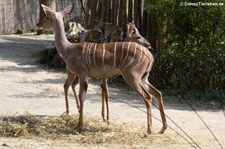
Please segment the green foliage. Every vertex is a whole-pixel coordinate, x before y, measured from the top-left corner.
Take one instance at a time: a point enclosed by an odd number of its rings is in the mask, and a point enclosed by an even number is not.
[[[161,0],[148,3],[146,11],[157,18],[157,26],[158,34],[162,39],[163,45],[158,46],[163,48],[160,50],[160,54],[156,57],[156,61],[153,70],[153,75],[154,79],[151,79],[161,87],[168,87],[174,89],[178,89],[183,88],[191,90],[208,91],[224,91],[225,87],[225,14],[225,7],[223,6],[184,6],[184,1],[174,0]],[[225,1],[218,1],[214,0],[213,2],[221,2],[225,5]],[[205,3],[210,1],[201,1]]]

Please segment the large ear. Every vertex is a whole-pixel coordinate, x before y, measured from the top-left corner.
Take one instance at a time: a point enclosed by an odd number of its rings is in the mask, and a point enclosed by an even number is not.
[[[132,27],[135,31],[135,33],[136,37],[140,38],[141,36],[139,32],[134,23],[133,22]]]
[[[55,15],[55,11],[51,9],[51,8],[46,6],[42,4],[41,5],[45,14],[48,15]]]
[[[71,4],[73,5],[68,6],[65,8],[63,8],[65,9],[61,11],[62,15],[65,16],[69,14],[73,11],[74,7],[74,3]]]

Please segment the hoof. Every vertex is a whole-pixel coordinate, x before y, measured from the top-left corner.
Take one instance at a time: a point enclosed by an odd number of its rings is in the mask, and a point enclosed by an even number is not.
[[[61,115],[64,115],[71,116],[69,112],[65,112]]]
[[[167,128],[162,128],[160,132],[158,133],[163,134],[166,129]]]
[[[147,130],[148,134],[152,134],[152,129],[148,128],[148,132]]]
[[[82,127],[78,125],[77,127],[76,125],[76,131],[77,129],[78,133],[82,133],[84,131],[83,127]]]
[[[108,124],[110,124],[109,120],[107,120],[104,118],[103,117],[103,121],[107,123]]]
[[[79,134],[81,134],[84,130],[85,129],[82,128],[78,129]]]
[[[80,113],[80,108],[77,107],[78,113]]]

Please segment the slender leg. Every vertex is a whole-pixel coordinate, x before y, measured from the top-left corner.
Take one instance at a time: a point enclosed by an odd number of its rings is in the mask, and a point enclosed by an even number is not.
[[[150,107],[149,112],[149,116],[151,127],[152,125],[152,97],[151,97],[149,102],[150,106],[148,107]]]
[[[107,81],[109,79],[104,78],[103,80],[102,78],[102,85],[101,83],[102,93],[102,117],[104,121],[106,121],[105,118],[105,113],[104,108],[105,104],[103,103],[106,103],[106,113],[107,111],[106,117],[108,124],[109,122],[109,107],[108,103],[109,99],[109,95]]]
[[[74,97],[75,95],[76,105],[79,112],[80,105],[79,100],[77,96],[75,88],[79,81],[79,77],[77,75],[76,77],[73,82],[72,81],[71,87],[73,91]]]
[[[149,92],[152,96],[153,94],[154,99],[156,100],[159,105],[159,108],[162,121],[163,125],[161,131],[158,133],[164,133],[164,132],[167,128],[167,123],[164,111],[164,106],[163,102],[162,93],[159,91],[153,86],[148,82],[146,82],[146,83],[148,87],[145,88],[149,91]]]
[[[109,95],[107,81],[109,79],[105,79],[105,89],[106,87],[105,94],[106,105],[107,113],[107,118],[106,116],[107,119],[108,124],[109,122]]]
[[[101,112],[103,120],[103,121],[107,121],[105,119],[105,88],[103,86],[103,79],[102,81],[101,87],[102,91],[102,114]]]
[[[151,135],[152,131],[152,98],[148,99],[150,100],[144,100],[147,106],[146,105],[147,111],[147,119],[148,131]]]
[[[80,108],[79,113],[80,113],[79,117],[79,121],[76,128],[77,128],[79,132],[81,132],[83,128],[83,107],[86,96],[88,85],[87,81],[87,77],[82,76],[81,78],[80,76],[80,85],[79,94]]]
[[[66,113],[68,116],[70,112],[68,98],[68,91],[69,87],[73,81],[76,75],[69,71],[67,71],[67,79],[64,85],[64,91],[66,106]]]
[[[163,102],[162,93],[155,88],[155,87],[150,84],[149,87],[152,92],[151,91],[152,95],[156,98],[153,99],[157,100],[157,101],[159,105],[159,109],[162,120],[163,125],[161,131],[158,133],[164,133],[164,132],[167,128],[167,123],[164,111],[164,106]]]
[[[149,95],[149,93],[144,87],[142,83],[140,86],[141,87],[144,94],[144,97],[143,98],[146,104],[147,112],[147,126],[149,134],[153,133],[152,132],[152,97],[150,93]]]
[[[141,78],[137,78],[137,76],[135,79],[135,75],[130,74],[126,74],[124,75],[123,73],[123,76],[127,83],[129,85],[142,97],[146,105],[147,113],[147,129],[148,133],[152,134],[152,126],[151,113],[151,109],[152,107],[150,102],[151,100],[151,96],[144,88],[141,82]]]

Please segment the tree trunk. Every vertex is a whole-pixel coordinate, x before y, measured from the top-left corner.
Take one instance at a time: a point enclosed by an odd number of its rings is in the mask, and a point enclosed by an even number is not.
[[[123,1],[125,0],[119,0],[119,4],[118,17],[118,26],[122,26],[123,18]]]
[[[138,15],[139,11],[139,7],[140,3],[139,5],[139,0],[134,0],[134,22],[137,28],[139,29],[140,28],[139,21],[140,17],[139,19],[139,13]]]
[[[125,24],[127,24],[127,12],[128,14],[127,9],[127,0],[122,0],[120,8],[122,9],[121,12],[122,12],[121,15],[119,26],[124,27]]]
[[[91,28],[93,28],[95,26],[96,22],[95,23],[96,19],[95,21],[96,17],[97,12],[96,14],[97,9],[96,11],[97,4],[97,0],[91,0],[91,7],[90,16],[89,25],[87,25]]]
[[[112,23],[113,23],[113,4],[114,0],[110,0],[110,10],[109,8],[110,15],[108,16],[109,18],[109,22]]]
[[[139,26],[140,24],[139,29],[140,33],[143,34],[143,20],[144,6],[144,0],[140,0],[139,11]]]
[[[87,14],[85,16],[85,27],[88,28],[90,27],[90,19],[91,5],[91,0],[87,0],[86,2],[86,6],[85,10]]]
[[[142,34],[142,28],[143,16],[144,4],[144,0],[134,0],[134,20],[137,27]]]
[[[102,7],[101,18],[101,22],[105,22],[105,17],[106,7],[105,9],[106,5],[106,1],[104,0],[102,0]]]
[[[80,0],[81,8],[83,11],[85,16],[88,15],[85,9],[84,5],[83,0]]]
[[[98,21],[101,21],[102,7],[102,0],[98,0],[97,11],[97,17]]]
[[[132,23],[133,21],[133,12],[134,8],[133,10],[134,3],[134,0],[128,0],[128,22]]]
[[[119,0],[113,0],[115,1],[114,6],[115,4],[114,11],[114,23],[113,23],[116,27],[118,24],[118,11],[119,7],[118,9],[119,5]]]
[[[106,7],[107,5],[106,18],[106,22],[110,22],[111,18],[110,20],[111,16],[111,0],[107,0],[107,4]]]
[[[85,11],[89,15],[85,15],[85,24],[86,28],[93,28],[98,22],[94,21],[96,20],[102,22],[107,22],[111,23],[115,26],[122,27],[124,31],[125,29],[126,31],[126,25],[129,21],[131,23],[135,23],[135,24],[139,31],[144,37],[148,36],[148,39],[151,39],[152,44],[155,45],[155,41],[156,37],[155,38],[155,33],[157,29],[155,28],[156,26],[155,22],[152,21],[154,20],[151,16],[150,18],[145,10],[144,12],[144,5],[149,3],[149,1],[143,0],[86,0],[84,4]]]
[[[156,22],[154,21],[156,21],[155,17],[149,14],[148,15],[148,23],[147,27],[148,25],[147,40],[150,41],[151,44],[154,49],[158,48],[157,47],[156,42],[157,44],[156,35]]]
[[[143,37],[146,37],[149,26],[148,28],[148,16],[147,11],[145,11],[143,12],[143,16],[142,29],[142,33],[141,33]]]
[[[114,9],[115,11],[115,0],[112,0],[112,4],[111,17],[111,21],[109,21],[113,24],[114,24],[115,16]]]

